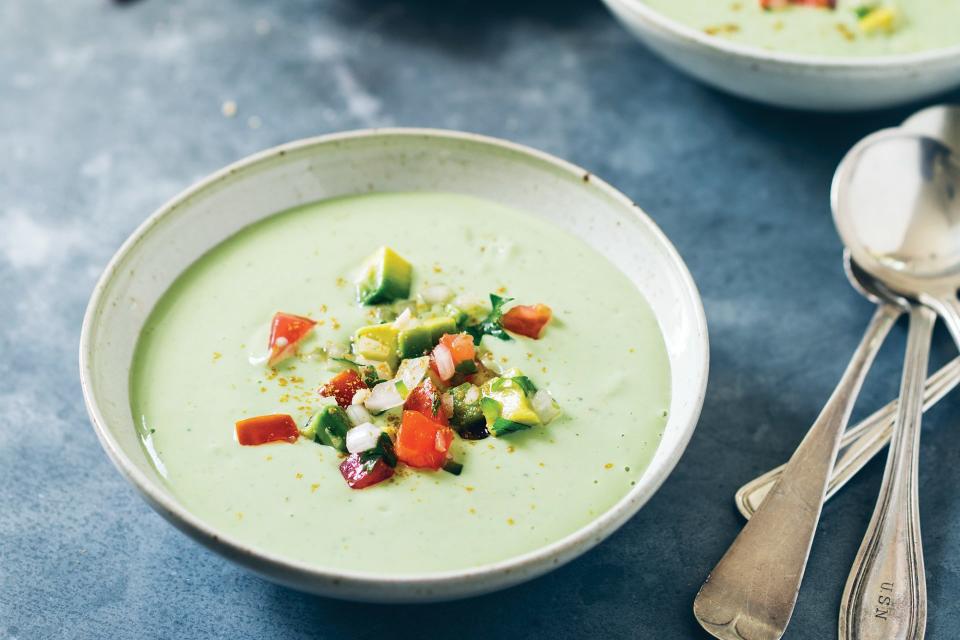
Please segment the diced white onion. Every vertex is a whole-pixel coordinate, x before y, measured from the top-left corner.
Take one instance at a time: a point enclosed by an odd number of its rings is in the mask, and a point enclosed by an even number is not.
[[[451,379],[455,373],[455,367],[452,354],[446,345],[440,344],[434,350],[433,354],[437,365],[437,369],[441,380],[446,381]]]
[[[356,391],[351,400],[351,405],[363,405],[366,399],[370,397],[371,393],[370,389],[364,388]]]
[[[546,424],[555,418],[560,415],[561,411],[559,406],[547,389],[540,389],[534,395],[531,400],[533,408],[543,424]]]
[[[480,388],[472,384],[471,386],[464,395],[464,403],[470,405],[474,404],[479,401],[480,397]]]
[[[427,304],[437,304],[445,302],[451,299],[454,293],[450,287],[443,285],[433,285],[422,290],[420,295]]]
[[[482,365],[487,369],[498,375],[501,373],[502,369],[492,352],[486,352],[481,354],[480,359]]]
[[[395,380],[389,380],[378,384],[373,388],[370,396],[364,403],[365,407],[374,414],[378,414],[395,407],[402,405],[404,401],[399,392]]]
[[[424,378],[429,368],[430,358],[427,356],[416,358],[411,358],[403,360],[400,364],[397,371],[396,378],[403,382],[406,387],[408,393],[414,389]]]
[[[393,377],[393,372],[388,362],[368,359],[361,356],[355,357],[355,362],[360,365],[372,366],[375,370],[378,379],[383,380],[387,380]]]
[[[382,430],[367,421],[347,431],[346,438],[346,444],[347,448],[350,453],[359,453],[374,448]]]
[[[416,325],[417,321],[413,315],[410,308],[406,308],[393,322],[393,326],[397,329],[402,331],[410,328]]]
[[[370,422],[372,419],[371,415],[363,405],[359,403],[355,403],[346,408],[346,413],[351,423],[355,426]]]
[[[454,412],[454,401],[453,396],[449,393],[444,393],[441,397],[441,403],[444,413],[448,418],[453,416]]]
[[[332,396],[320,396],[317,402],[318,406],[321,408],[329,406],[333,406],[338,404],[336,398]]]
[[[347,354],[347,350],[342,346],[338,344],[332,343],[328,343],[326,347],[326,351],[331,358],[339,358],[344,356]]]

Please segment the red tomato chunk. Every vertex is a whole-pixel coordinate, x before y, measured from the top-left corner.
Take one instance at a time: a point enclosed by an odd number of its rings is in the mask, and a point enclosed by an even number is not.
[[[320,396],[330,397],[334,397],[339,405],[344,408],[350,406],[353,397],[357,391],[368,388],[367,386],[356,372],[352,370],[345,370],[340,373],[330,380],[320,391]]]
[[[299,431],[295,422],[291,416],[284,414],[274,414],[250,418],[236,422],[235,428],[238,441],[240,445],[258,445],[278,441],[295,442],[299,436]]]
[[[502,320],[503,327],[509,331],[535,339],[540,339],[544,328],[552,318],[552,311],[549,306],[542,304],[537,304],[532,306],[520,305],[513,307],[503,315]]]
[[[438,343],[445,345],[450,351],[455,365],[459,365],[462,362],[475,359],[476,351],[472,336],[465,333],[452,335],[450,334],[444,334]]]
[[[342,475],[348,486],[354,489],[362,489],[386,480],[394,474],[394,470],[381,458],[371,461],[363,462],[361,453],[354,453],[347,457],[341,464],[339,468]]]
[[[398,459],[409,466],[422,468],[439,469],[446,461],[448,451],[453,439],[453,431],[449,427],[431,419],[419,411],[405,410],[395,446]]]
[[[277,312],[273,319],[268,344],[270,352],[268,365],[272,367],[284,360],[295,355],[297,344],[308,335],[316,324],[312,319],[282,312]]]
[[[443,425],[448,425],[448,418],[441,407],[441,393],[437,388],[431,379],[428,377],[416,387],[414,389],[407,398],[404,404],[404,409],[412,411],[416,411]]]

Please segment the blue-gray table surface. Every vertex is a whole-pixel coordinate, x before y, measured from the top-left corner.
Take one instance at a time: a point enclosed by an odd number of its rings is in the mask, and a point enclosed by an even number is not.
[[[730,498],[741,483],[787,458],[835,385],[872,309],[845,283],[827,191],[833,169],[848,147],[870,131],[895,124],[917,106],[863,115],[813,115],[762,107],[717,93],[667,68],[623,31],[597,1],[315,0],[213,2],[3,0],[0,11],[0,380],[0,638],[325,638],[453,635],[459,638],[705,637],[691,615],[691,602],[702,580],[743,524]],[[154,208],[198,178],[249,153],[299,137],[386,124],[464,129],[517,140],[574,161],[605,178],[643,206],[679,247],[701,289],[710,328],[712,371],[701,423],[675,472],[645,508],[607,542],[556,572],[516,588],[477,599],[423,606],[376,606],[331,601],[275,586],[199,547],[156,515],[110,465],[88,424],[78,382],[76,358],[82,314],[94,281],[118,245]],[[921,456],[920,494],[929,592],[929,638],[950,639],[960,636],[960,512],[956,393],[926,415]],[[834,638],[840,594],[874,502],[884,464],[877,459],[826,508],[788,638]],[[898,386],[905,332],[898,327],[872,372],[856,414],[862,416],[894,397]],[[955,350],[944,331],[937,330],[934,363],[952,358]],[[221,107],[232,100],[237,114],[226,118]]]

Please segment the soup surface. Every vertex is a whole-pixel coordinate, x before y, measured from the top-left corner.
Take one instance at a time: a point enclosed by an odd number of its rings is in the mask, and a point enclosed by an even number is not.
[[[445,193],[386,193],[331,200],[284,212],[247,228],[220,244],[187,269],[157,304],[142,332],[133,363],[131,405],[147,452],[172,491],[190,511],[224,533],[266,551],[326,568],[405,575],[452,570],[506,559],[560,540],[614,505],[642,475],[658,446],[670,404],[670,371],[665,346],[654,315],[638,289],[604,257],[572,235],[539,218],[480,199]],[[505,367],[516,367],[553,395],[564,413],[549,424],[495,439],[454,440],[453,451],[464,467],[461,475],[399,467],[392,479],[362,490],[351,490],[340,476],[338,452],[307,439],[242,447],[235,439],[234,422],[253,416],[286,412],[302,425],[319,406],[318,387],[331,378],[330,362],[311,355],[333,344],[348,345],[353,329],[369,322],[369,310],[357,305],[352,280],[358,266],[380,245],[389,245],[414,264],[413,292],[441,284],[468,293],[503,292],[519,301],[549,303],[555,316],[541,340],[483,338],[483,343]],[[296,357],[271,370],[251,357],[264,353],[271,316],[279,310],[310,316],[319,323]]]
[[[780,8],[765,9],[760,0],[645,0],[648,5],[664,15],[691,27],[730,41],[775,51],[830,56],[871,56],[900,54],[960,45],[960,3],[955,0],[908,0],[875,2],[867,0],[837,0],[834,8],[792,4]]]

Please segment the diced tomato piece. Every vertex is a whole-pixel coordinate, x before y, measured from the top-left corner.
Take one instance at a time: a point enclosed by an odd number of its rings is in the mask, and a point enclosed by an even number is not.
[[[463,332],[459,334],[444,334],[440,339],[439,343],[446,346],[450,350],[455,366],[465,361],[475,359],[476,351],[472,336]]]
[[[335,398],[339,406],[346,408],[352,403],[352,399],[357,391],[368,388],[357,372],[349,369],[339,373],[320,389],[320,395],[322,396]]]
[[[279,312],[273,318],[268,344],[270,352],[268,365],[272,367],[295,354],[297,344],[308,335],[316,324],[314,320],[300,316]]]
[[[823,8],[836,9],[836,0],[760,0],[761,7],[766,10],[781,9],[791,5],[803,5]]]
[[[273,414],[249,418],[236,422],[235,426],[238,442],[242,445],[258,445],[270,442],[279,441],[295,442],[299,436],[299,430],[291,415],[281,414]]]
[[[419,411],[405,410],[395,446],[398,459],[409,466],[423,468],[438,469],[443,465],[447,458],[448,451],[453,439],[453,432],[451,428],[431,419]]]
[[[544,328],[552,317],[552,311],[549,306],[542,304],[537,304],[532,306],[522,305],[515,306],[505,313],[502,318],[503,327],[509,331],[535,339],[539,339]]]
[[[442,408],[441,398],[442,394],[433,382],[430,377],[426,377],[409,395],[404,404],[404,409],[412,411],[417,411],[437,422],[445,426],[449,424],[448,418]]]
[[[363,462],[361,453],[354,453],[347,457],[340,465],[339,469],[346,483],[353,489],[362,489],[386,480],[394,474],[394,469],[387,464],[382,457],[375,460]]]

